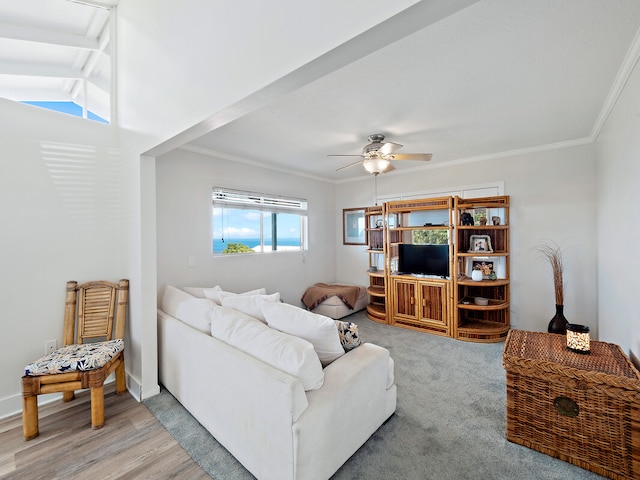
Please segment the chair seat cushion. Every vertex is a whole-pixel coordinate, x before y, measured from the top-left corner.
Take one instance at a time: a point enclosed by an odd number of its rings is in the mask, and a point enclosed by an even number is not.
[[[101,368],[117,355],[124,349],[124,342],[121,338],[109,341],[83,344],[75,344],[64,346],[26,366],[25,369],[25,375],[32,376],[54,374],[78,371],[86,371]]]

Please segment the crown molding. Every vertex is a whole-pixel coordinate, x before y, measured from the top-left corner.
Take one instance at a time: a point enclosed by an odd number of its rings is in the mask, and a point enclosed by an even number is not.
[[[597,140],[609,116],[620,96],[640,57],[640,28],[628,50],[624,60],[617,74],[613,84],[597,118],[592,129],[591,136],[593,143]]]
[[[182,150],[224,160],[235,162],[247,165],[274,171],[287,174],[329,183],[336,183],[331,179],[308,174],[263,163],[262,162],[228,154],[205,148],[187,144],[185,144],[177,148],[178,150]]]

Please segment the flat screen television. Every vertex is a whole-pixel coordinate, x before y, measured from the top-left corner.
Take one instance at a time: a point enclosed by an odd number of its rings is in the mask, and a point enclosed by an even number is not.
[[[423,244],[400,244],[398,254],[398,273],[403,274],[407,274],[430,275],[442,277],[449,277],[449,245]]]

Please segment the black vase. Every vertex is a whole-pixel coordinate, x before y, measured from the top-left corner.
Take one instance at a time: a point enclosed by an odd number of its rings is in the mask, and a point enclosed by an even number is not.
[[[565,335],[566,333],[568,322],[563,313],[563,305],[556,305],[556,313],[554,317],[550,321],[548,327],[548,333],[552,333]]]

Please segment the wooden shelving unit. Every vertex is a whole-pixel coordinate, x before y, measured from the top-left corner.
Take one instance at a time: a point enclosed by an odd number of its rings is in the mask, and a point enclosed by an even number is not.
[[[509,221],[509,196],[505,196],[465,199],[454,197],[455,237],[454,260],[455,265],[453,331],[453,335],[456,339],[478,342],[499,342],[504,340],[510,328],[510,280]],[[483,272],[483,277],[480,281],[470,278],[475,267]],[[489,300],[487,305],[476,305],[475,300],[479,297]]]
[[[391,305],[387,323],[398,326],[450,337],[452,331],[450,317],[451,299],[451,276],[444,278],[429,276],[406,275],[398,273],[398,252],[400,244],[432,243],[447,244],[450,252],[449,271],[453,271],[452,257],[452,212],[453,200],[451,196],[425,199],[396,201],[385,203],[387,230],[386,269],[389,273],[387,284],[388,301]]]
[[[369,276],[367,316],[375,321],[468,341],[489,343],[503,341],[510,328],[510,297],[509,196],[495,196],[482,198],[464,199],[457,197],[441,197],[387,202],[380,206],[370,207],[365,210],[368,240]],[[398,255],[401,244],[447,244],[449,248],[449,278],[421,275],[409,275],[398,272]],[[473,280],[470,273],[475,265],[486,270],[482,280]],[[486,306],[474,303],[477,296],[488,300]]]
[[[367,291],[369,298],[369,302],[367,306],[367,317],[374,321],[381,323],[387,323],[387,274],[385,268],[385,257],[386,231],[384,223],[384,210],[383,206],[368,207],[365,211],[365,222],[367,233],[368,244],[367,249],[369,269],[368,268],[369,284]]]

